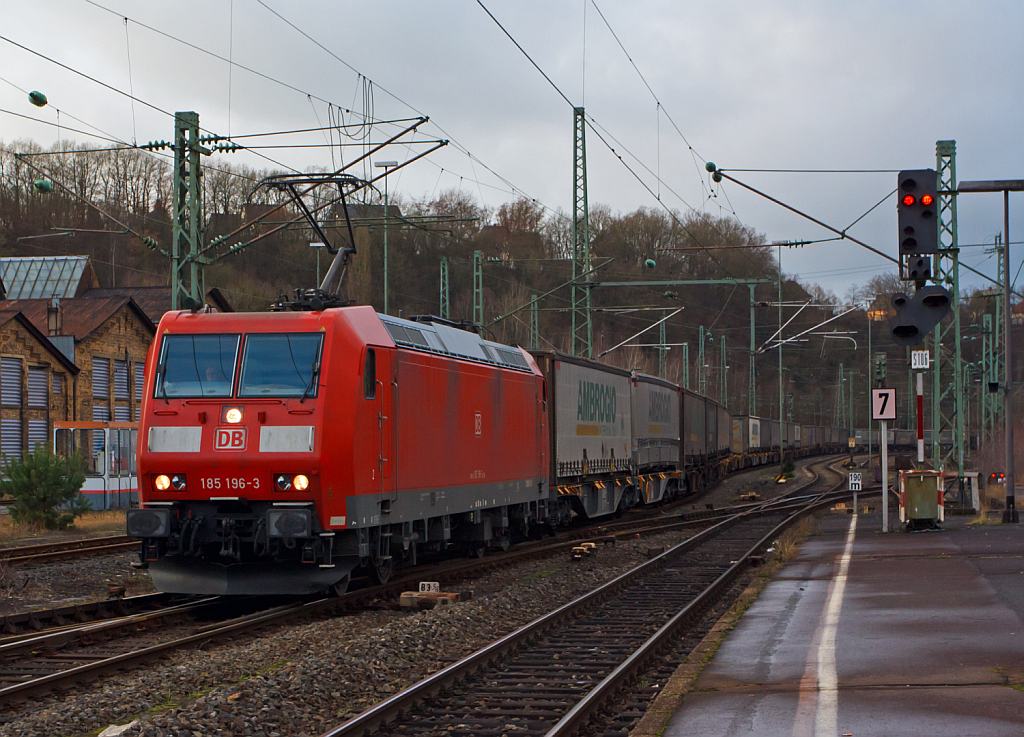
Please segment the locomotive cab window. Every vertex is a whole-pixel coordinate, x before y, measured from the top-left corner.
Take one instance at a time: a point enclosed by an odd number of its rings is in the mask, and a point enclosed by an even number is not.
[[[375,350],[369,347],[366,352],[364,371],[364,397],[367,399],[374,399],[376,395],[376,371]]]
[[[193,335],[166,335],[162,342],[158,379],[155,389],[155,398],[194,397],[231,397],[239,340],[239,335],[223,335],[197,334]]]
[[[238,397],[254,397],[303,398],[316,396],[323,336],[319,333],[251,334],[246,337]]]

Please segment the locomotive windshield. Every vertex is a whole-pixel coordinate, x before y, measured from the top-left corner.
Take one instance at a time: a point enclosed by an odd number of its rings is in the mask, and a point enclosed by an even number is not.
[[[322,333],[291,333],[287,334],[253,334],[246,337],[238,397],[316,397],[316,385],[322,341]]]
[[[179,397],[231,397],[232,387],[239,340],[239,335],[204,335],[166,335],[163,340],[159,374],[155,394],[156,398]]]

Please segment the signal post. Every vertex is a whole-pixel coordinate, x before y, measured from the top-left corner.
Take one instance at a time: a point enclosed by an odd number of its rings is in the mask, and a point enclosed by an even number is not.
[[[881,476],[882,480],[882,532],[889,532],[888,515],[888,431],[887,422],[896,420],[896,390],[892,388],[880,388],[871,390],[871,402],[872,420],[880,423]]]

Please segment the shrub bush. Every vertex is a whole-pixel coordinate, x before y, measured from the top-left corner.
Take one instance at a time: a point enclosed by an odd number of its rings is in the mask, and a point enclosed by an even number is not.
[[[9,510],[12,518],[16,523],[43,527],[47,529],[64,529],[72,525],[76,517],[89,509],[88,502],[79,494],[85,479],[85,462],[80,456],[59,457],[41,446],[23,458],[8,459],[3,465],[4,477],[0,482],[0,492],[14,500]]]

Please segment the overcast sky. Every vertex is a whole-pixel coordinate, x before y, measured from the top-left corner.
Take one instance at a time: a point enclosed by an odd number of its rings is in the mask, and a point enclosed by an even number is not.
[[[665,108],[697,153],[725,168],[902,169],[934,166],[936,139],[957,140],[959,179],[1024,178],[1024,78],[1021,74],[1024,4],[1016,0],[961,2],[951,0],[751,2],[597,1]],[[410,197],[461,186],[494,205],[511,198],[507,185],[486,170],[485,165],[553,210],[571,208],[572,111],[473,0],[347,2],[263,0],[375,83],[372,114],[377,118],[404,117],[420,110],[480,160],[473,162],[453,146],[411,166],[390,185]],[[314,126],[327,120],[327,101],[363,113],[358,75],[252,0],[165,0],[161,3],[100,0],[113,14],[83,0],[5,0],[3,35],[166,110],[197,110],[204,128],[236,134]],[[643,84],[589,1],[485,0],[486,4],[561,89],[664,180],[662,202],[683,212],[690,206],[718,214],[733,209],[722,195],[707,199],[709,180]],[[68,113],[128,142],[171,137],[171,118],[81,78],[6,42],[0,43],[0,107],[53,121],[58,106],[63,124],[81,127]],[[838,227],[845,227],[895,187],[896,174],[805,174],[745,173],[736,176]],[[843,295],[849,286],[895,266],[849,243],[831,243],[783,252],[784,270]],[[589,200],[622,211],[659,205],[591,133],[588,138]],[[726,182],[724,188],[739,219],[771,240],[826,238],[824,230]],[[959,202],[961,245],[989,242],[1002,228],[1000,195],[966,195]],[[895,255],[895,201],[892,197],[850,230],[873,245]],[[127,42],[123,14],[302,89],[300,93],[235,68],[229,77],[229,65],[129,22]],[[0,140],[30,137],[46,145],[55,141],[56,129],[0,113]],[[295,168],[330,165],[328,149],[269,150],[265,153]],[[1024,241],[1024,195],[1011,196],[1011,237]],[[994,275],[994,259],[981,248],[964,248],[963,261]],[[45,90],[52,107],[35,109],[16,87]],[[221,157],[258,166],[266,163],[247,153]],[[630,161],[655,191],[660,186],[638,163]],[[324,143],[312,133],[289,141]],[[404,159],[407,149],[397,148],[384,158]],[[981,280],[964,273],[963,284],[977,287]],[[1017,246],[1011,276],[1021,261]]]

